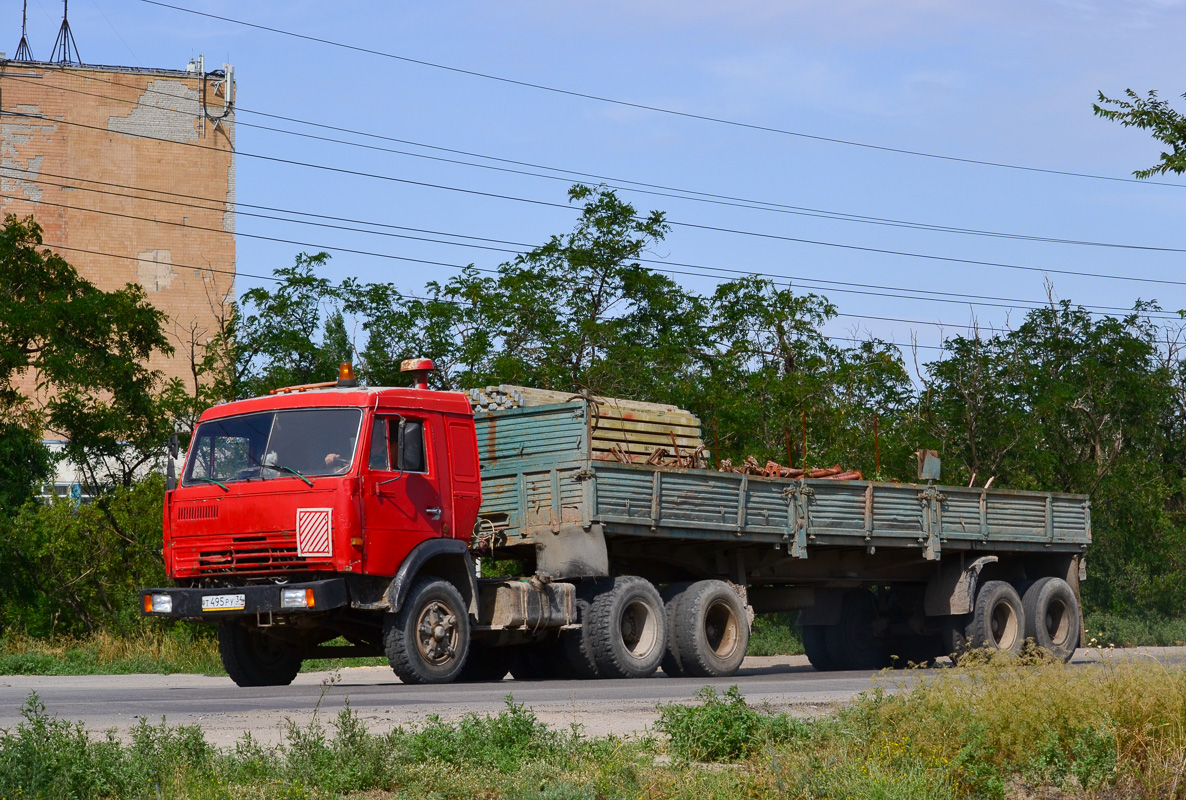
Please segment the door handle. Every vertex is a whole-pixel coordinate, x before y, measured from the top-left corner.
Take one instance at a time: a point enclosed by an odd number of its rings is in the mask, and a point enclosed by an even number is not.
[[[431,516],[435,520],[439,520],[441,516],[442,510],[440,507],[435,507],[433,508],[426,508],[425,513]]]

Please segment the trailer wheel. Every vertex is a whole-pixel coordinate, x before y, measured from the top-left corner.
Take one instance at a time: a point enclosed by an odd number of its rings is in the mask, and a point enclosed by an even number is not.
[[[614,579],[608,589],[596,595],[590,610],[589,635],[599,676],[609,678],[629,678],[648,677],[658,669],[666,649],[667,630],[664,604],[658,592],[651,583],[639,577],[622,577]]]
[[[683,594],[692,584],[689,581],[667,585],[659,594],[665,605],[665,615],[668,633],[666,649],[661,664],[661,668],[668,677],[683,677],[686,673],[682,665],[679,653],[677,640],[673,633],[675,629],[678,606]]]
[[[1066,581],[1055,577],[1046,577],[1034,582],[1024,593],[1022,602],[1025,624],[1025,637],[1034,639],[1036,643],[1064,661],[1070,661],[1079,643],[1081,632],[1081,620],[1078,602],[1073,590]]]
[[[1012,585],[1003,581],[988,581],[982,585],[977,594],[972,616],[965,631],[966,646],[974,648],[981,647],[1015,654],[1020,652],[1025,637],[1026,617],[1021,598]]]
[[[889,662],[883,639],[876,635],[875,624],[877,617],[877,600],[871,592],[861,589],[846,591],[843,602],[841,620],[838,624],[826,626],[825,639],[828,652],[837,669],[854,670],[873,670],[888,666]]]
[[[745,609],[738,594],[724,582],[717,580],[706,580],[693,584],[683,593],[676,607],[674,631],[669,631],[668,640],[674,640],[681,666],[686,674],[693,677],[722,677],[733,675],[740,667],[747,650],[750,631]]]
[[[422,577],[415,582],[398,612],[386,615],[383,632],[385,653],[394,672],[406,684],[435,684],[452,682],[460,675],[469,651],[469,619],[465,604],[458,590],[450,583],[441,579]]]
[[[828,650],[826,641],[827,637],[827,629],[832,626],[818,625],[800,625],[800,631],[805,653],[813,668],[819,671],[836,671],[838,667]]]
[[[231,622],[223,622],[218,628],[218,646],[223,665],[231,679],[240,687],[281,686],[290,684],[299,671],[302,662],[291,645],[264,634],[257,629]]]

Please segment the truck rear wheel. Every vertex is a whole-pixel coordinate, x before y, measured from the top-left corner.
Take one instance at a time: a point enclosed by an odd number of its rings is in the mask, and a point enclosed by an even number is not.
[[[1036,643],[1064,661],[1069,661],[1079,643],[1081,631],[1081,621],[1078,602],[1073,590],[1066,581],[1055,577],[1047,577],[1038,580],[1025,591],[1022,601],[1025,624],[1025,637],[1034,639]]]
[[[589,637],[599,676],[609,678],[629,678],[648,677],[658,669],[666,649],[667,631],[665,609],[659,593],[651,583],[639,577],[621,577],[614,579],[608,588],[595,596],[590,611],[590,619],[585,624],[590,626]]]
[[[675,625],[673,631],[669,630],[668,638],[673,640],[683,672],[692,677],[722,677],[733,675],[740,667],[747,650],[750,630],[744,607],[738,594],[721,580],[704,580],[691,585],[683,592],[675,609]]]
[[[413,584],[400,610],[386,616],[383,633],[385,653],[395,674],[406,684],[434,684],[447,683],[457,679],[465,663],[469,649],[469,621],[467,609],[459,591],[450,583],[441,579],[422,577]]]
[[[1020,652],[1025,637],[1026,617],[1021,598],[1014,587],[1005,581],[987,581],[978,590],[972,616],[965,631],[967,646],[971,648],[986,648],[1015,654]]]
[[[832,626],[821,625],[801,625],[800,630],[805,654],[813,668],[819,671],[834,671],[839,668],[827,649],[827,629]]]
[[[875,626],[878,617],[877,600],[871,592],[863,589],[848,590],[844,596],[840,623],[826,627],[825,638],[828,652],[837,669],[852,670],[874,670],[888,666],[889,662],[884,640],[878,635]]]
[[[674,633],[679,604],[684,592],[692,585],[689,581],[667,585],[660,593],[665,605],[665,614],[668,632],[666,649],[661,664],[661,668],[668,677],[682,677],[686,674],[681,662],[677,641]]]
[[[298,673],[302,662],[292,645],[265,634],[258,629],[231,622],[223,622],[218,628],[218,646],[223,665],[231,679],[240,687],[281,686],[290,684]]]

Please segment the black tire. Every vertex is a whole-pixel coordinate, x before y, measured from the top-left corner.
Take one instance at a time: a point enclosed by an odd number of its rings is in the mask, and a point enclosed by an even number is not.
[[[828,653],[838,669],[847,670],[875,670],[890,665],[884,640],[875,635],[875,624],[877,617],[877,602],[872,592],[862,589],[855,589],[845,592],[841,620],[837,625],[827,626],[825,637]]]
[[[263,633],[258,629],[231,622],[223,622],[218,628],[218,646],[223,665],[231,679],[240,687],[281,686],[290,684],[298,673],[302,663],[293,646]]]
[[[470,629],[467,609],[460,593],[450,582],[423,576],[415,581],[399,611],[385,617],[383,632],[384,649],[389,662],[396,675],[406,684],[442,684],[456,680],[464,666],[469,650]]]
[[[675,649],[684,672],[690,677],[725,677],[735,674],[742,664],[748,645],[750,629],[745,608],[736,592],[727,584],[718,580],[705,580],[694,584],[683,592],[676,608],[674,631],[669,628],[668,639],[676,642]]]
[[[987,581],[978,590],[972,616],[965,630],[966,645],[970,648],[984,648],[1015,654],[1020,653],[1025,637],[1026,623],[1022,600],[1012,585],[1003,581]]]
[[[971,617],[970,613],[960,615],[950,615],[942,617],[940,621],[940,654],[950,656],[953,663],[958,663],[959,656],[969,648],[966,634]]]
[[[1025,623],[1025,636],[1064,661],[1070,660],[1079,644],[1081,635],[1081,619],[1078,601],[1071,586],[1064,580],[1054,577],[1046,577],[1034,582],[1024,593],[1022,601]]]
[[[827,648],[827,629],[833,626],[819,625],[800,625],[800,631],[805,653],[812,666],[819,672],[834,671],[838,668]]]
[[[622,577],[614,579],[607,589],[596,595],[591,606],[588,633],[599,676],[606,678],[637,678],[650,676],[657,670],[666,650],[667,629],[664,604],[657,590],[646,580],[636,577]]]
[[[597,664],[593,654],[594,647],[591,636],[591,623],[593,602],[600,593],[607,591],[613,586],[610,580],[587,580],[578,585],[574,601],[577,613],[577,619],[581,624],[581,628],[561,632],[560,643],[568,675],[578,679],[593,679],[599,676]]]
[[[682,677],[686,674],[680,659],[677,640],[674,633],[679,602],[685,591],[692,585],[689,581],[666,585],[659,594],[664,602],[666,623],[668,632],[666,649],[660,667],[668,677]]]
[[[472,683],[501,681],[509,673],[512,654],[512,647],[492,647],[485,645],[471,642],[468,656],[456,679],[457,682]]]

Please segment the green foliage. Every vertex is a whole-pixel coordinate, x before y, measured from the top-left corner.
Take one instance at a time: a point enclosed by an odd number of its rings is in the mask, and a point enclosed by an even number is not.
[[[804,653],[802,641],[795,621],[796,613],[771,613],[757,615],[753,621],[747,653],[753,656],[800,655]]]
[[[728,762],[744,759],[771,746],[785,743],[797,738],[806,738],[810,732],[809,724],[782,714],[770,714],[750,708],[735,684],[720,696],[712,686],[706,686],[697,692],[700,705],[690,706],[674,703],[660,704],[656,729],[667,736],[671,754],[677,759],[697,761]]]
[[[141,287],[131,284],[114,291],[103,291],[81,277],[62,257],[42,248],[42,229],[30,218],[22,221],[8,214],[0,231],[0,267],[5,275],[0,295],[0,415],[38,436],[44,426],[66,440],[65,454],[82,468],[93,488],[113,484],[129,486],[136,475],[158,455],[171,424],[155,394],[161,375],[145,366],[151,355],[173,353],[162,328],[165,317],[148,303]],[[20,471],[13,492],[19,494],[45,475],[45,458],[17,444],[17,452],[7,455]],[[18,380],[32,377],[49,396],[44,408],[34,408],[16,388]]]
[[[0,631],[20,631],[40,636],[105,630],[127,634],[142,626],[137,593],[141,587],[161,585],[165,580],[161,549],[161,512],[164,488],[164,479],[157,475],[128,488],[118,488],[83,506],[59,497],[46,504],[28,504],[7,521],[0,543]]]
[[[37,486],[51,477],[53,473],[53,459],[49,450],[42,442],[31,424],[21,424],[6,420],[0,423],[0,514],[12,513],[33,497]]]
[[[1098,93],[1098,103],[1092,106],[1096,115],[1106,119],[1119,122],[1125,127],[1133,127],[1151,131],[1154,138],[1170,148],[1160,154],[1160,163],[1149,168],[1134,171],[1134,176],[1143,179],[1170,172],[1182,175],[1186,170],[1186,117],[1173,109],[1166,101],[1158,99],[1156,91],[1150,90],[1147,98],[1143,98],[1131,89],[1125,89],[1128,100],[1112,99],[1105,96],[1102,92]]]

